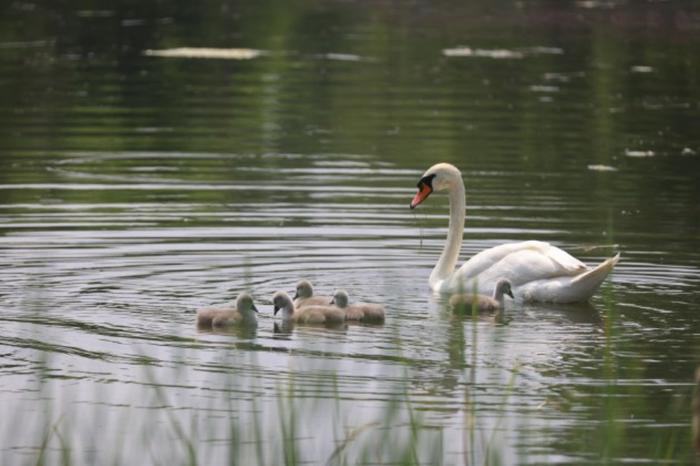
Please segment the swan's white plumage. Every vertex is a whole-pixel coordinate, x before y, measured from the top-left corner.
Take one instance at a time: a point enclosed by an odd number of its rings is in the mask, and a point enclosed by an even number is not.
[[[482,281],[493,282],[502,277],[508,279],[516,287],[530,280],[530,277],[537,276],[553,277],[560,276],[573,276],[587,270],[587,266],[564,251],[545,242],[537,241],[526,241],[522,242],[502,244],[480,252],[471,258],[454,273],[450,281],[465,283],[470,279],[477,277]],[[448,282],[452,287],[454,284]]]
[[[423,176],[420,183],[432,183],[431,191],[447,191],[450,197],[450,220],[447,243],[430,277],[429,284],[433,290],[446,293],[469,292],[475,289],[480,293],[489,293],[500,279],[509,279],[516,297],[526,301],[575,302],[588,300],[619,260],[619,254],[595,267],[591,268],[561,249],[543,241],[527,241],[502,244],[480,252],[471,258],[458,269],[454,270],[460,251],[464,226],[465,204],[464,186],[459,169],[449,164],[441,163],[430,168]],[[414,207],[428,196],[417,195],[410,206]]]

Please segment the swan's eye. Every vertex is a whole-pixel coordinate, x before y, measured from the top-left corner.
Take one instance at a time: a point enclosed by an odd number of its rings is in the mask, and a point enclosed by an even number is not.
[[[423,185],[428,186],[431,190],[433,189],[432,182],[436,175],[434,174],[430,174],[432,175],[423,176],[425,177],[421,178],[417,185],[418,188],[422,188]]]

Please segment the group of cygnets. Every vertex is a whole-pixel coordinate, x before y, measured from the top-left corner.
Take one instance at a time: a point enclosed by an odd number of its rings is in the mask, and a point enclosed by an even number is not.
[[[307,280],[302,280],[297,283],[295,295],[292,299],[285,291],[279,291],[273,294],[272,299],[275,316],[280,310],[283,321],[305,324],[340,324],[347,321],[353,321],[371,323],[380,323],[384,321],[385,315],[384,307],[378,304],[364,303],[358,303],[350,304],[348,293],[343,289],[336,290],[333,296],[322,296],[314,295],[312,284]],[[253,326],[257,324],[257,309],[249,292],[242,292],[232,305],[227,305],[203,308],[197,311],[197,323],[200,328],[218,328],[236,325],[244,325]]]
[[[280,311],[283,320],[290,323],[335,325],[348,321],[371,323],[382,323],[386,317],[383,305],[368,303],[358,303],[350,304],[348,293],[343,289],[336,290],[332,297],[314,295],[312,283],[307,280],[297,282],[295,295],[292,299],[284,290],[273,293],[272,300],[275,315]],[[243,291],[232,304],[204,308],[197,310],[197,323],[200,328],[219,328],[237,325],[252,326],[257,324],[257,309],[250,293]],[[505,294],[513,298],[511,283],[503,278],[497,282],[492,296],[462,293],[453,295],[448,302],[455,312],[475,310],[483,312],[503,309]]]

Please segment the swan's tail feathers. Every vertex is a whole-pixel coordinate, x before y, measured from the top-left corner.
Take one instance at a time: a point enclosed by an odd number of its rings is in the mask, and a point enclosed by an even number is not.
[[[570,285],[573,294],[572,301],[586,301],[592,296],[619,261],[620,257],[619,251],[614,257],[607,259],[594,268],[584,273],[573,278]]]

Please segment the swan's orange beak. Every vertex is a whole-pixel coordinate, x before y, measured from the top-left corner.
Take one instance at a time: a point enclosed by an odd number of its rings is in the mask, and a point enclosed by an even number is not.
[[[418,205],[424,201],[432,192],[432,188],[428,184],[424,183],[419,183],[419,190],[414,197],[410,204],[410,208],[413,209]]]

